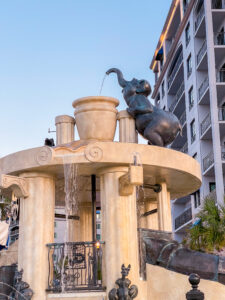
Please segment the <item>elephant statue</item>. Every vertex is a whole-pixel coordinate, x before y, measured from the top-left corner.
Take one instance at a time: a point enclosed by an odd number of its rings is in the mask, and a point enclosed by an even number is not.
[[[177,117],[172,113],[158,108],[152,105],[147,97],[151,94],[151,87],[148,81],[144,80],[138,80],[134,78],[130,81],[126,81],[123,77],[122,73],[119,69],[115,68],[110,68],[106,73],[108,75],[111,73],[116,73],[118,78],[119,85],[123,88],[122,92],[125,100],[128,106],[127,111],[135,120],[136,129],[144,138],[148,140],[148,145],[154,145],[164,147],[172,143],[177,136],[178,132],[182,133],[182,128],[180,123]]]

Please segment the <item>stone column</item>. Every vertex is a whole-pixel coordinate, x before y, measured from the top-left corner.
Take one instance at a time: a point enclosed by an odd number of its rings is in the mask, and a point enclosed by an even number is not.
[[[100,180],[101,201],[102,217],[102,240],[106,242],[103,248],[103,283],[107,288],[107,294],[115,285],[116,280],[121,277],[121,265],[124,264],[126,265],[131,264],[131,270],[128,277],[133,284],[137,285],[139,289],[139,293],[136,299],[139,300],[147,299],[143,286],[144,282],[140,281],[139,276],[138,238],[137,231],[137,221],[136,198],[136,192],[135,187],[131,196],[119,196],[119,177],[128,172],[128,168],[124,167],[113,167],[102,170]]]
[[[135,128],[135,120],[130,116],[126,110],[122,110],[124,111],[120,111],[117,115],[117,119],[119,120],[119,140],[120,142],[129,143],[138,143],[138,136],[137,132]]]
[[[74,141],[74,130],[75,120],[73,117],[66,115],[60,115],[55,118],[56,132],[56,145],[59,145],[69,143]]]
[[[158,216],[159,226],[159,230],[167,231],[171,232],[172,230],[171,208],[170,197],[170,193],[167,189],[167,185],[164,181],[163,183],[160,183],[162,188],[161,193],[160,191],[157,195],[158,205]]]
[[[32,300],[46,299],[46,293],[45,291],[48,285],[48,250],[45,244],[54,242],[54,214],[55,192],[55,182],[52,176],[42,173],[24,173],[19,176],[26,178],[27,182],[29,196],[25,199],[21,199],[20,206],[20,231],[18,255],[18,263],[19,271],[22,267],[24,271],[23,280],[29,284],[34,293]]]
[[[92,203],[90,202],[81,202],[80,205],[80,241],[92,241]]]

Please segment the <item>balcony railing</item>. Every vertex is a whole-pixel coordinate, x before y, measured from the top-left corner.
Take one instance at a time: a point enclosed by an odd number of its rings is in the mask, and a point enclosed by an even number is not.
[[[207,115],[201,123],[200,125],[201,135],[203,135],[209,127],[211,124],[211,120],[210,113],[207,114]]]
[[[222,107],[218,108],[218,110],[219,116],[218,114],[219,121],[225,121],[225,107]]]
[[[225,8],[225,4],[224,0],[212,0],[212,9],[224,9]]]
[[[216,32],[215,39],[215,45],[225,45],[225,32],[218,32],[217,34]]]
[[[189,208],[186,210],[180,215],[176,218],[175,219],[175,230],[177,229],[188,222],[192,220],[192,210],[193,209]]]
[[[203,18],[204,14],[204,6],[203,4],[196,18],[195,25],[195,30],[196,32]]]
[[[86,290],[102,290],[102,248],[101,244],[97,247],[94,242],[69,242],[67,243],[55,243],[47,245],[48,249],[49,270],[48,279],[48,291],[59,292],[65,291]]]
[[[200,100],[209,86],[209,80],[207,75],[203,81],[198,90],[198,96],[199,100]]]
[[[221,83],[225,82],[225,69],[222,69],[218,71],[217,76],[217,82],[221,82]]]
[[[173,81],[176,74],[182,63],[183,59],[183,53],[181,52],[179,56],[172,72],[168,79],[168,89],[169,89]]]
[[[184,111],[184,112],[181,116],[179,120],[180,120],[180,123],[182,127],[183,127],[186,121],[186,111]]]
[[[214,163],[214,159],[213,152],[211,152],[204,158],[203,159],[203,171],[205,171]]]
[[[170,106],[169,110],[172,112],[174,111],[174,109],[179,101],[184,91],[184,83],[183,81],[175,96],[175,98],[171,105]]]
[[[202,45],[202,46],[199,51],[197,55],[197,64],[198,66],[207,49],[207,45],[206,40],[205,40]]]

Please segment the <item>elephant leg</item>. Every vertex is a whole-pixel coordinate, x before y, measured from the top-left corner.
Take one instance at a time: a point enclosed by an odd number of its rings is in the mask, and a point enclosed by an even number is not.
[[[163,147],[164,145],[164,143],[162,137],[156,132],[151,128],[149,128],[147,127],[144,132],[144,137],[148,140],[148,144],[150,145],[154,145]]]

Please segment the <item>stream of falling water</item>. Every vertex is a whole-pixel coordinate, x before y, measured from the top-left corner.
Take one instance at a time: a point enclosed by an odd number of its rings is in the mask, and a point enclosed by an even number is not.
[[[102,81],[99,93],[99,97],[101,95],[104,83],[105,79],[107,75],[108,74],[105,74]]]
[[[64,156],[63,160],[64,166],[64,180],[65,188],[64,186],[65,198],[65,208],[66,226],[64,236],[64,253],[61,272],[62,276],[61,277],[61,282],[62,292],[65,292],[65,284],[66,278],[65,267],[68,250],[68,246],[67,242],[71,241],[70,240],[69,216],[74,216],[79,214],[78,193],[78,168],[77,164],[71,163],[69,157]]]

